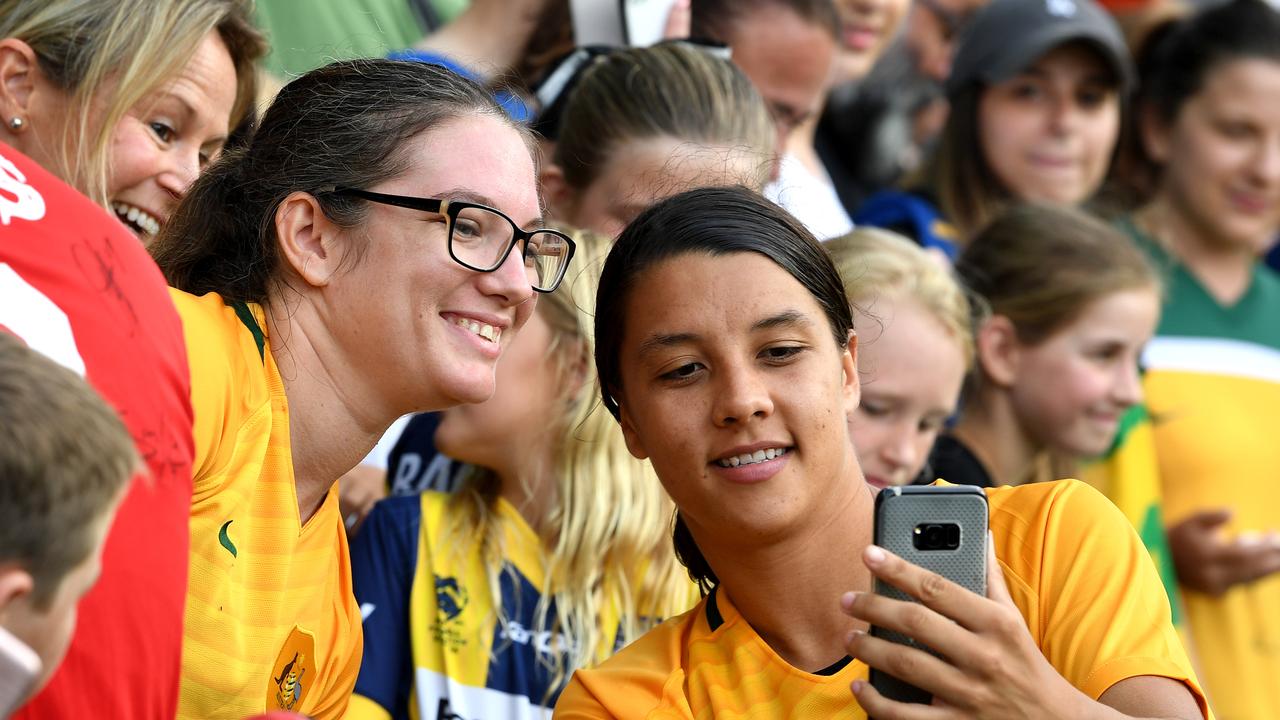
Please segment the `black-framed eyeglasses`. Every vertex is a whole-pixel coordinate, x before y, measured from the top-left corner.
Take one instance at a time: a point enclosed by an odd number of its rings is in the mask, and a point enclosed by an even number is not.
[[[482,273],[495,271],[505,262],[514,247],[519,244],[530,284],[535,291],[546,293],[554,291],[562,281],[575,251],[575,243],[564,233],[551,229],[524,230],[505,214],[491,207],[469,202],[394,195],[346,187],[323,188],[319,193],[356,197],[377,203],[440,214],[446,218],[448,252],[454,261],[471,270]]]

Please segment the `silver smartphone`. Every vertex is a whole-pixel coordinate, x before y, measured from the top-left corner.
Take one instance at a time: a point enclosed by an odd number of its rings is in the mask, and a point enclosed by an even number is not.
[[[7,718],[26,702],[35,682],[41,676],[42,664],[38,655],[30,647],[0,626],[0,718]]]
[[[986,595],[986,546],[988,522],[988,505],[985,493],[978,487],[957,485],[953,486],[910,486],[884,488],[876,498],[874,516],[874,542],[905,560],[946,578],[980,595]],[[932,699],[931,694],[874,668],[870,672],[870,682],[883,696],[902,702],[928,704]],[[931,649],[898,632],[873,626],[870,631],[872,636],[934,652]],[[894,599],[915,602],[915,598],[877,579],[875,593]]]

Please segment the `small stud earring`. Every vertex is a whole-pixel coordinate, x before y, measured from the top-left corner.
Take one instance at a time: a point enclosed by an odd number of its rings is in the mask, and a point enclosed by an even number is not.
[[[14,131],[18,131],[22,130],[25,125],[25,121],[20,117],[14,116],[8,123],[9,128]]]

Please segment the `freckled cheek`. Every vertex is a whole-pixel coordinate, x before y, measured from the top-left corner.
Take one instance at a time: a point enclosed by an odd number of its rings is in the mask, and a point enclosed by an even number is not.
[[[708,453],[705,448],[695,447],[689,438],[701,437],[701,434],[695,434],[691,433],[666,438],[664,454],[670,465],[701,470],[704,464],[701,460]]]
[[[708,474],[708,468],[698,460],[705,455],[706,449],[694,449],[683,445],[669,444],[662,448],[661,454],[651,454],[649,459],[664,488],[678,505],[687,505],[691,499],[697,499],[702,479]]]
[[[674,421],[667,430],[664,440],[663,452],[671,466],[679,469],[680,474],[687,474],[692,477],[700,477],[707,472],[708,455],[711,451],[707,441],[709,434],[704,427],[697,425],[683,425]]]

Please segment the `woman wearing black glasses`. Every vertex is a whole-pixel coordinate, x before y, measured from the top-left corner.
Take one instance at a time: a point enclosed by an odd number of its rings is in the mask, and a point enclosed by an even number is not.
[[[506,344],[532,313],[535,292],[555,289],[573,253],[573,243],[562,234],[537,230],[541,221],[529,135],[511,122],[484,90],[435,66],[376,60],[338,62],[304,76],[283,89],[244,149],[229,153],[195,184],[152,250],[171,284],[187,337],[196,424],[191,576],[186,618],[181,717],[233,718],[280,708],[322,719],[342,717],[360,664],[361,617],[353,599],[348,551],[334,482],[365,455],[394,419],[405,413],[485,400],[494,392],[494,367]]]

